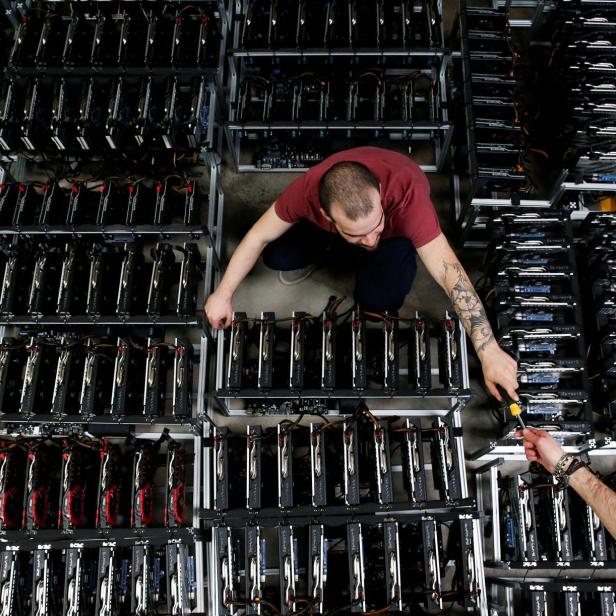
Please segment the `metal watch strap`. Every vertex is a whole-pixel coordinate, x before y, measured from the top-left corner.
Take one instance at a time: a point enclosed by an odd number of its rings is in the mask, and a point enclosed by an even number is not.
[[[560,482],[566,470],[574,460],[574,457],[570,454],[564,453],[558,461],[555,466],[554,475],[555,479]]]

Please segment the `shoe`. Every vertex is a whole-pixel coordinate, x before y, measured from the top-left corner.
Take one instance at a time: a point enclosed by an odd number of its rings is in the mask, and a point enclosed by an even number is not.
[[[299,269],[284,271],[279,271],[279,279],[281,283],[286,286],[292,286],[300,283],[309,278],[318,267],[316,264],[311,264],[306,267]]]

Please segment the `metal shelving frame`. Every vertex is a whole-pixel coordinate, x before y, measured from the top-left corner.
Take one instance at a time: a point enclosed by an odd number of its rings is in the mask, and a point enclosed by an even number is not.
[[[486,222],[495,211],[509,209],[547,209],[559,206],[568,193],[583,193],[594,192],[608,194],[616,192],[616,181],[586,181],[583,168],[576,170],[563,169],[555,180],[553,186],[543,199],[503,198],[474,197],[472,188],[469,195],[462,197],[461,178],[457,173],[452,176],[452,191],[454,203],[454,212],[456,223],[461,232],[461,241],[465,247],[484,247],[488,244],[483,238],[475,239],[468,239],[472,231],[485,231]],[[535,28],[543,15],[553,10],[556,6],[549,0],[490,0],[493,10],[518,9],[522,11],[534,11],[534,15],[529,19],[509,19],[511,28]],[[470,69],[466,58],[464,37],[461,36],[462,53],[460,59],[465,87],[470,75]],[[581,220],[588,213],[583,203],[577,203],[571,214],[572,219]],[[467,128],[472,125],[472,116],[467,88],[463,87],[467,113],[466,120]],[[459,16],[460,33],[466,32],[462,9]],[[588,156],[583,156],[579,159],[583,163],[593,163]],[[469,145],[474,141],[467,137]]]
[[[137,438],[156,439],[164,427],[169,428],[171,437],[179,441],[191,441],[193,450],[192,498],[192,516],[188,527],[179,529],[151,528],[142,530],[116,529],[107,531],[81,530],[65,533],[61,531],[2,532],[3,550],[33,550],[43,544],[54,549],[71,548],[83,540],[89,548],[104,545],[130,546],[141,543],[160,545],[182,542],[193,544],[197,586],[193,613],[206,614],[207,571],[204,556],[209,549],[207,539],[201,532],[203,507],[209,507],[209,494],[204,488],[208,483],[210,464],[206,439],[210,426],[211,405],[208,395],[212,371],[210,357],[215,338],[200,315],[187,321],[176,317],[155,319],[143,315],[122,319],[114,316],[95,319],[80,317],[32,319],[28,317],[6,319],[0,323],[0,338],[6,336],[7,328],[15,325],[77,327],[77,331],[100,325],[127,326],[144,326],[165,325],[190,327],[195,358],[194,372],[193,415],[189,419],[171,416],[147,417],[140,415],[55,416],[48,413],[25,417],[19,414],[0,414],[0,434],[56,435],[75,434],[84,431],[115,435],[129,431]],[[208,132],[198,154],[198,162],[206,167],[209,174],[207,215],[202,209],[203,223],[195,226],[173,225],[105,226],[1,227],[0,235],[8,240],[33,239],[128,241],[139,239],[151,242],[180,238],[198,242],[205,268],[202,297],[197,309],[201,311],[209,294],[220,280],[224,196],[221,180],[221,151],[223,132],[219,129],[227,48],[235,0],[197,0],[191,4],[213,4],[219,12],[221,39],[218,68],[204,69],[197,67],[138,68],[132,67],[46,67],[39,71],[45,77],[63,76],[77,79],[87,74],[103,78],[119,76],[189,77],[208,76]],[[35,3],[0,0],[7,18],[16,29],[22,17]],[[15,181],[28,181],[30,173],[19,154],[3,152],[0,156],[3,162],[10,163]],[[84,153],[92,163],[103,162],[107,159],[92,152],[61,152],[69,160],[82,160]],[[5,67],[4,74],[39,75],[38,68]],[[32,162],[38,162],[35,156],[27,158]]]
[[[452,174],[451,185],[454,207],[455,220],[460,233],[460,243],[467,247],[485,247],[488,242],[483,239],[469,239],[469,234],[475,230],[484,230],[488,220],[497,210],[516,209],[550,209],[554,204],[554,194],[544,199],[525,199],[518,195],[504,198],[496,193],[490,196],[476,196],[476,168],[474,147],[475,141],[470,84],[472,76],[469,63],[469,52],[466,42],[467,25],[466,14],[467,3],[461,0],[458,17],[458,31],[460,40],[461,52],[459,60],[461,67],[462,82],[461,87],[464,103],[465,131],[465,139],[468,149],[469,167],[466,171],[469,177],[470,187],[467,195],[462,195],[461,177],[459,173]],[[535,9],[535,14],[531,20],[510,20],[511,27],[533,27],[544,12],[545,0],[492,0],[492,9],[501,11],[504,7],[527,9]],[[567,177],[564,171],[555,184],[558,185]],[[468,5],[469,9],[475,8]]]
[[[220,111],[223,104],[223,90],[226,53],[232,18],[233,0],[197,0],[191,3],[186,0],[170,0],[179,4],[209,5],[216,7],[220,28],[221,39],[218,54],[218,66],[209,68],[172,66],[168,67],[146,66],[142,67],[116,66],[64,66],[24,67],[10,65],[3,67],[3,75],[7,77],[14,76],[34,76],[46,78],[60,77],[80,79],[87,76],[99,78],[128,77],[140,77],[171,78],[175,76],[186,79],[202,76],[207,77],[208,103],[208,120],[207,133],[201,146],[200,157],[204,158],[207,152],[221,152],[222,140],[222,132],[217,130],[220,119]],[[36,2],[32,0],[17,2],[13,0],[0,0],[6,16],[16,30],[21,20]],[[70,151],[58,150],[58,155],[67,155],[76,159],[92,158],[92,152],[81,150]],[[9,155],[5,152],[0,152],[3,162],[10,161]],[[150,151],[165,152],[164,148],[150,148]],[[189,148],[177,149],[178,152],[189,151]],[[52,3],[65,4],[58,0],[52,0]],[[131,6],[133,2],[126,2],[126,6]]]
[[[377,525],[381,521],[388,521],[453,520],[472,520],[473,554],[480,591],[475,613],[488,616],[486,589],[483,565],[483,539],[481,529],[481,512],[477,509],[475,499],[469,494],[463,449],[463,440],[461,428],[461,410],[452,410],[449,416],[455,431],[457,458],[455,462],[460,480],[461,498],[453,501],[428,501],[416,504],[397,503],[389,505],[366,504],[355,506],[331,506],[323,507],[301,506],[288,509],[234,510],[217,511],[212,509],[212,491],[211,474],[214,465],[208,450],[208,468],[205,472],[203,523],[205,528],[212,529],[211,541],[206,547],[205,553],[208,565],[208,580],[215,580],[219,578],[218,563],[218,538],[215,529],[221,527],[241,529],[249,525],[257,525],[263,528],[273,528],[285,523],[298,527],[317,524],[336,526],[343,525],[351,521]],[[220,608],[221,602],[218,593],[218,584],[210,586],[208,597],[208,613],[214,616],[227,616]],[[399,415],[419,417],[411,411],[402,411]],[[268,569],[266,573],[274,576],[279,574],[278,569]],[[393,466],[392,471],[399,472],[401,468]],[[431,470],[431,464],[425,463],[426,470]],[[246,417],[246,426],[252,421]],[[433,418],[439,414],[432,413]]]
[[[6,542],[3,549],[34,549],[42,542],[58,549],[70,548],[76,542],[87,541],[88,547],[111,542],[118,546],[131,545],[142,540],[156,546],[180,540],[193,544],[197,582],[195,613],[205,613],[205,587],[204,542],[199,532],[203,493],[203,472],[210,467],[204,462],[203,423],[207,418],[207,400],[210,335],[204,327],[201,319],[186,321],[176,318],[162,318],[154,322],[146,316],[121,319],[114,317],[95,320],[85,317],[32,319],[28,317],[0,322],[0,337],[4,337],[7,327],[19,324],[62,326],[131,325],[181,325],[192,326],[199,336],[192,349],[199,360],[195,365],[197,390],[193,395],[193,418],[184,418],[169,416],[148,417],[141,415],[56,416],[49,414],[26,416],[19,414],[0,414],[0,428],[6,435],[6,429],[24,434],[42,434],[67,431],[93,430],[100,434],[107,426],[112,433],[120,426],[134,430],[137,437],[151,438],[166,426],[171,430],[171,436],[177,440],[192,439],[194,449],[193,468],[193,517],[190,527],[179,530],[161,529],[149,529],[145,531],[115,530],[110,533],[95,531],[73,531],[70,536],[57,531],[43,531],[33,534],[17,531],[20,536],[2,535]],[[62,237],[67,239],[90,238],[115,239],[125,236],[129,239],[185,236],[200,243],[205,265],[202,307],[220,274],[220,262],[218,255],[221,247],[224,195],[221,187],[219,164],[212,159],[210,168],[209,197],[206,225],[198,227],[166,227],[142,226],[133,228],[115,227],[102,229],[90,228],[2,228],[0,235],[8,237]]]
[[[228,97],[224,130],[229,150],[237,172],[303,172],[309,167],[260,169],[255,164],[242,162],[242,147],[243,133],[250,130],[255,134],[283,131],[314,133],[330,131],[341,135],[363,130],[389,134],[392,139],[408,141],[410,149],[412,142],[432,142],[434,147],[434,164],[420,165],[425,172],[441,172],[448,154],[453,133],[453,124],[449,119],[448,104],[447,70],[451,54],[445,47],[398,49],[345,48],[273,49],[241,49],[240,44],[241,29],[247,10],[248,0],[236,0],[232,48],[229,53]],[[394,58],[410,61],[414,71],[420,70],[430,76],[437,87],[435,110],[438,115],[437,121],[383,122],[341,122],[335,121],[313,122],[237,122],[236,107],[239,87],[247,59],[258,58],[271,58],[272,62],[285,58],[321,58],[328,59],[337,57],[354,59],[365,58]],[[441,42],[444,41],[442,0],[437,0],[436,4],[439,17]],[[410,69],[397,66],[391,74],[406,74]],[[414,6],[416,12],[422,10],[420,6]]]
[[[181,543],[193,547],[195,560],[196,590],[194,613],[205,613],[205,599],[203,586],[198,583],[204,577],[203,546],[203,538],[200,531],[200,515],[202,504],[201,478],[202,474],[203,440],[200,433],[178,431],[179,426],[173,426],[169,434],[176,442],[191,442],[193,451],[193,470],[192,485],[186,490],[191,496],[192,518],[190,522],[191,526],[179,528],[153,527],[142,529],[123,528],[103,529],[82,529],[63,531],[58,529],[42,530],[18,530],[1,532],[0,552],[26,552],[43,549],[62,550],[74,548],[129,547],[136,545],[144,545],[161,546]],[[87,430],[87,426],[57,424],[54,430],[44,426],[29,426],[26,432],[9,433],[8,436],[17,436],[25,434],[29,436],[61,437],[67,434],[74,436],[79,429]],[[158,440],[160,431],[134,431],[134,438],[146,440]],[[112,432],[108,438],[122,438],[122,435]]]
[[[513,589],[506,581],[510,575],[517,576],[516,582],[532,583],[544,580],[552,581],[562,577],[573,578],[577,576],[588,579],[597,571],[614,569],[616,562],[607,561],[587,562],[586,561],[519,563],[503,561],[501,541],[501,518],[498,482],[498,471],[509,463],[520,465],[528,464],[521,440],[494,442],[469,458],[475,462],[483,464],[470,470],[475,477],[475,496],[479,510],[484,512],[481,522],[482,530],[482,542],[490,544],[493,559],[485,560],[484,567],[491,571],[486,575],[492,601],[497,601],[499,584],[505,584],[505,596],[508,616],[513,616]],[[603,456],[616,457],[616,442],[609,437],[602,439],[589,438],[580,443],[563,445],[564,451],[574,455],[586,454],[591,460]],[[490,503],[491,515],[485,515],[486,500]],[[491,538],[485,533],[490,528]]]
[[[477,604],[477,609],[471,612],[485,616],[489,615],[485,594],[484,573],[482,564],[480,542],[480,535],[478,531],[479,519],[476,513],[462,513],[450,512],[434,513],[427,515],[404,512],[393,512],[381,521],[408,522],[433,521],[451,522],[458,520],[472,520],[473,526],[473,555],[476,565],[475,570],[480,586],[480,593]],[[368,524],[378,524],[380,520],[371,514],[367,516],[355,516],[351,518],[344,516],[325,516],[317,519],[309,517],[299,518],[289,518],[283,523],[291,525],[295,528],[317,523],[329,526],[341,526],[350,522]],[[219,540],[216,532],[213,533],[208,555],[208,579],[213,580],[218,579],[219,575],[218,555],[219,551]],[[236,614],[239,612],[235,609],[230,612],[221,609],[222,602],[219,593],[218,584],[212,584],[208,598],[208,609],[207,613],[213,616],[225,616],[229,613]],[[258,525],[262,528],[272,528],[279,524],[278,520],[271,519],[259,520]],[[223,527],[231,530],[245,528],[245,524],[235,525],[233,521],[224,521],[221,525],[212,529]],[[278,568],[267,568],[263,573],[269,576],[276,576],[281,574]],[[384,613],[398,613],[394,609]]]
[[[266,402],[270,400],[316,400],[331,406],[327,415],[338,415],[337,403],[365,402],[375,416],[388,416],[401,415],[408,417],[444,416],[462,411],[472,397],[468,372],[467,342],[464,330],[460,336],[460,355],[462,359],[462,388],[457,391],[450,391],[440,388],[431,389],[426,393],[400,389],[390,393],[383,390],[370,389],[359,391],[338,389],[331,391],[315,389],[296,391],[288,389],[265,391],[253,389],[245,389],[231,392],[224,389],[226,371],[225,358],[225,337],[218,334],[215,364],[215,388],[212,393],[214,406],[227,416],[253,416],[243,402],[250,399]],[[433,366],[432,375],[439,375],[439,369]],[[397,401],[401,402],[393,404],[389,403],[379,407],[385,401]],[[402,368],[399,372],[403,377],[408,371]]]
[[[142,225],[131,227],[120,225],[98,226],[94,225],[49,227],[23,226],[0,227],[0,237],[12,238],[16,241],[31,237],[60,238],[68,240],[86,239],[91,240],[97,239],[119,241],[131,241],[137,239],[151,240],[183,237],[200,242],[200,250],[205,263],[204,280],[204,290],[198,310],[202,309],[209,294],[213,289],[216,273],[221,270],[220,253],[222,239],[221,234],[224,209],[224,194],[222,190],[220,166],[209,158],[210,161],[206,224],[197,226],[171,225],[166,226]],[[0,327],[7,326],[37,325],[44,326],[98,326],[127,325],[131,326],[180,325],[205,327],[202,318],[187,319],[172,315],[151,316],[147,315],[132,315],[127,317],[111,315],[32,316],[28,315],[2,315],[0,319]]]
[[[264,528],[271,528],[283,524],[303,526],[313,523],[336,526],[344,524],[351,520],[355,522],[377,523],[381,520],[409,521],[430,520],[472,520],[473,554],[480,591],[475,613],[488,616],[487,598],[483,565],[483,541],[480,516],[475,500],[469,493],[465,466],[461,414],[471,396],[469,385],[466,337],[462,331],[459,351],[462,357],[462,390],[456,394],[437,389],[425,396],[401,392],[369,400],[366,391],[363,396],[349,391],[347,400],[367,401],[373,414],[378,417],[389,417],[393,416],[421,418],[447,417],[454,432],[452,436],[456,444],[456,465],[460,479],[460,499],[453,501],[427,501],[416,504],[398,503],[386,506],[368,503],[356,506],[329,506],[321,508],[302,506],[286,509],[263,509],[254,511],[246,509],[218,511],[213,509],[213,473],[215,467],[210,439],[204,462],[204,496],[203,523],[205,528],[212,529],[211,539],[205,547],[209,581],[219,578],[217,527],[237,529],[256,524]],[[247,425],[260,423],[263,418],[251,414],[244,408],[234,408],[234,401],[242,407],[242,401],[249,397],[267,399],[276,397],[285,398],[335,399],[340,392],[325,394],[321,391],[303,391],[300,396],[287,391],[271,392],[264,398],[259,392],[244,390],[234,397],[225,397],[222,387],[225,373],[225,337],[218,334],[216,362],[210,367],[216,388],[209,399],[209,413],[213,420],[215,410],[221,411],[215,417],[218,428],[233,420],[236,432],[238,421],[245,431]],[[214,616],[226,616],[221,609],[218,584],[211,584],[208,595],[208,613]],[[377,408],[379,400],[399,400],[400,409]],[[288,417],[293,419],[297,416],[276,415],[265,416],[270,425]],[[339,410],[329,410],[327,416],[343,415]],[[267,569],[266,574],[276,576],[278,569]],[[204,435],[211,436],[210,426],[204,426]],[[401,467],[392,466],[392,471],[399,474]],[[424,467],[431,472],[431,465],[428,461]],[[433,375],[439,370],[433,369]]]

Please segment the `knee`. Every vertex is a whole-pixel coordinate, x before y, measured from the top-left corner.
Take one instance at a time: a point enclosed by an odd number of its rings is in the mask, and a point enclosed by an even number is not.
[[[368,289],[364,287],[356,287],[354,294],[355,301],[360,305],[362,309],[374,312],[397,312],[402,306],[410,288],[406,289],[386,287]]]
[[[271,269],[281,271],[287,271],[304,268],[314,263],[315,259],[303,246],[293,246],[286,242],[274,241],[266,246],[262,253],[262,257],[265,265]]]
[[[269,268],[273,270],[286,270],[286,261],[287,261],[284,250],[277,249],[276,245],[268,244],[262,252],[263,263]]]
[[[378,250],[381,254],[384,261],[389,262],[402,262],[415,261],[416,251],[410,239],[403,237],[393,237],[382,241],[382,243]]]

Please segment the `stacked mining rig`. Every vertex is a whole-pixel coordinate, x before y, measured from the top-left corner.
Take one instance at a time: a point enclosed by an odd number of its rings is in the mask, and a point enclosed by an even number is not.
[[[383,0],[315,2],[295,0],[283,3],[275,0],[243,0],[236,3],[231,50],[229,54],[228,92],[225,132],[235,166],[240,171],[298,171],[314,165],[333,152],[363,145],[379,145],[415,155],[426,171],[442,170],[448,151],[453,129],[449,116],[446,76],[450,53],[443,44],[442,2],[435,0],[419,2]]]
[[[419,609],[442,610],[455,604],[465,612],[487,614],[479,513],[467,489],[461,414],[470,398],[465,334],[456,317],[448,313],[436,321],[420,314],[409,320],[395,315],[363,312],[358,305],[342,311],[342,302],[332,297],[320,316],[297,311],[290,316],[264,312],[257,317],[236,311],[230,329],[218,339],[215,403],[217,424],[210,434],[209,490],[205,496],[204,524],[213,534],[208,558],[210,586],[210,613],[220,615],[244,614],[351,613],[404,613]]]
[[[558,4],[547,21],[545,38],[550,40],[552,51],[541,74],[548,84],[543,93],[543,102],[538,121],[551,136],[549,154],[566,172],[556,196],[575,207],[582,207],[603,198],[605,206],[613,207],[616,163],[615,150],[616,123],[614,110],[615,86],[614,45],[616,41],[616,24],[612,3],[584,2],[564,2]]]
[[[542,467],[528,463],[521,447],[500,442],[492,444],[473,458],[479,465],[474,468],[477,500],[485,515],[483,523],[484,539],[485,572],[490,581],[488,586],[489,604],[494,613],[510,615],[522,613],[532,616],[551,616],[588,614],[603,616],[613,613],[616,597],[613,570],[616,557],[616,543],[595,512],[570,488],[560,488]],[[614,469],[614,443],[608,438],[596,437],[565,446],[566,451],[580,457],[591,465],[592,471],[613,489],[616,484]]]
[[[522,209],[547,209],[560,200],[559,190],[567,175],[558,165],[554,165],[536,129],[546,124],[537,121],[536,114],[543,85],[539,77],[533,77],[533,68],[544,62],[542,57],[537,58],[530,52],[532,35],[541,19],[544,3],[531,3],[526,7],[513,1],[486,8],[461,3],[455,32],[460,48],[460,56],[455,65],[455,97],[458,129],[454,137],[452,188],[457,223],[461,231],[460,243],[485,246],[484,233],[487,223],[496,211]]]
[[[477,285],[489,315],[498,343],[518,361],[519,398],[524,423],[550,432],[570,454],[580,456],[609,487],[615,487],[613,332],[614,279],[612,269],[614,232],[613,195],[616,169],[613,158],[613,55],[614,4],[609,2],[517,2],[513,0],[487,8],[461,6],[458,24],[461,52],[457,73],[457,96],[465,102],[465,135],[457,134],[454,161],[460,174],[453,179],[456,213],[463,243],[483,248],[481,278]],[[520,424],[495,405],[493,415],[502,425],[501,437],[471,455],[477,504],[484,513],[482,524],[487,600],[491,613],[535,616],[612,615],[616,597],[613,571],[616,554],[615,542],[594,511],[571,489],[560,487],[539,464],[529,463],[515,434]],[[515,19],[515,11],[526,10],[526,19]]]
[[[613,435],[616,416],[616,394],[614,390],[613,341],[616,335],[615,312],[612,308],[614,287],[613,264],[614,216],[609,213],[591,213],[581,225],[582,241],[580,247],[580,263],[585,285],[585,296],[587,300],[587,329],[589,336],[588,365],[593,377],[593,390],[596,412],[602,428]]]
[[[0,196],[0,272],[2,292],[0,315],[0,613],[91,616],[204,613],[206,585],[200,517],[208,338],[203,321],[203,304],[218,276],[223,199],[219,178],[218,113],[229,15],[222,2],[165,3],[99,2],[4,3],[2,74],[0,78],[0,154],[2,161]]]
[[[482,290],[497,340],[518,362],[519,395],[522,404],[524,421],[528,424],[568,433],[588,434],[592,428],[592,417],[586,361],[585,326],[582,310],[580,280],[578,276],[571,223],[565,214],[555,212],[549,214],[536,212],[506,212],[490,220],[488,227],[492,240],[484,258],[484,282]],[[504,432],[511,435],[518,425],[512,419]]]
[[[453,187],[456,219],[462,232],[461,241],[467,244],[485,245],[482,233],[493,212],[508,209],[556,209],[583,218],[589,208],[614,209],[615,164],[614,153],[614,23],[613,8],[609,2],[518,2],[512,0],[489,8],[461,5],[456,29],[461,57],[456,63],[455,96],[459,124],[465,128],[455,134]],[[521,10],[527,18],[518,19]]]

